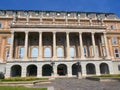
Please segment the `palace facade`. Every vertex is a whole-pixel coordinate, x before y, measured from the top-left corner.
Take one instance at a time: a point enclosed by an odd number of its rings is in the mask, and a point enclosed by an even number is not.
[[[9,77],[25,77],[29,76],[44,77],[44,76],[57,77],[63,76],[68,77],[85,77],[89,75],[113,74],[120,74],[120,18],[113,13],[108,13],[86,12],[75,12],[53,11],[34,11],[30,10],[26,11],[22,10],[0,10],[0,71],[4,73],[6,78]]]

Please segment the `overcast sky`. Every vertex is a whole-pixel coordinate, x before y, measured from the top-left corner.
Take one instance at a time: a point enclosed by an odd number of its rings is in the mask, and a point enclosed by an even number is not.
[[[12,10],[10,9],[15,10],[13,9],[18,10],[50,10],[57,11],[55,10],[60,11],[79,11],[83,12],[81,11],[86,12],[110,12],[115,13],[120,16],[120,0],[0,0],[0,9],[7,9]]]

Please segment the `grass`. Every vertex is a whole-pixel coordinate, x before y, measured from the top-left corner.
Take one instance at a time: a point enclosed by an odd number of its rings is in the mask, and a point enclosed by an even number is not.
[[[0,86],[0,90],[47,90],[47,88],[27,88],[23,86]]]
[[[30,77],[11,77],[13,78],[0,79],[0,82],[10,82],[8,81],[12,82],[13,80],[13,82],[16,81],[28,81],[41,80],[48,80],[48,78],[42,78]]]
[[[96,78],[120,78],[120,74],[116,74],[110,75],[111,74],[106,74],[106,75],[94,76],[91,77]]]

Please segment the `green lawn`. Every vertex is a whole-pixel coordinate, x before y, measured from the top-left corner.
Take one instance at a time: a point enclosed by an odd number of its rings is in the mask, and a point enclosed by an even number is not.
[[[50,80],[47,78],[42,78],[30,77],[11,77],[13,78],[0,79],[0,82],[8,82],[21,81],[30,81],[41,80],[45,81],[43,80]]]
[[[47,88],[28,88],[21,86],[0,86],[0,90],[47,90]]]
[[[120,78],[120,74],[116,74],[110,75],[109,74],[105,75],[95,76],[91,76],[94,78]]]

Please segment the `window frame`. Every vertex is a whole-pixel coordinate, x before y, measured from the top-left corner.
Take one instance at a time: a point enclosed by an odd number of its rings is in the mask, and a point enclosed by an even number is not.
[[[8,37],[7,40],[7,44],[11,44],[11,37]]]
[[[114,48],[114,57],[117,58],[119,58],[120,57],[119,53],[119,49],[118,48]],[[117,49],[117,54],[116,52]],[[118,57],[117,56],[118,54]]]
[[[112,44],[115,45],[117,44],[117,39],[118,38],[114,37],[112,39]]]
[[[6,51],[6,60],[8,60],[9,59],[10,51],[8,48]]]
[[[24,58],[25,52],[25,48],[23,47],[19,47],[18,54],[18,58],[20,59]],[[23,49],[23,54],[21,50],[21,49]]]
[[[84,56],[87,57],[88,57],[88,53],[87,48],[86,46],[83,46]]]
[[[73,48],[74,50],[74,56],[71,56],[71,52],[70,50],[70,54],[69,52],[71,58],[75,58],[76,56],[76,52],[75,47],[70,47],[70,49]]]
[[[110,25],[110,30],[114,30],[114,25]]]
[[[32,47],[31,50],[31,58],[38,58],[39,54],[39,48],[37,47]],[[38,50],[37,53],[33,54],[33,49],[37,49]],[[34,55],[35,55],[35,56],[34,57]]]
[[[52,52],[51,47],[48,46],[48,47],[44,47],[44,58],[51,58],[52,56]],[[50,52],[50,55],[48,56],[46,56],[45,57],[46,53],[45,49],[49,48]]]
[[[64,56],[64,48],[62,46],[58,46],[60,47],[57,47],[57,58],[63,58]],[[61,48],[62,50],[62,56],[60,56],[62,57],[58,56],[58,48]]]

